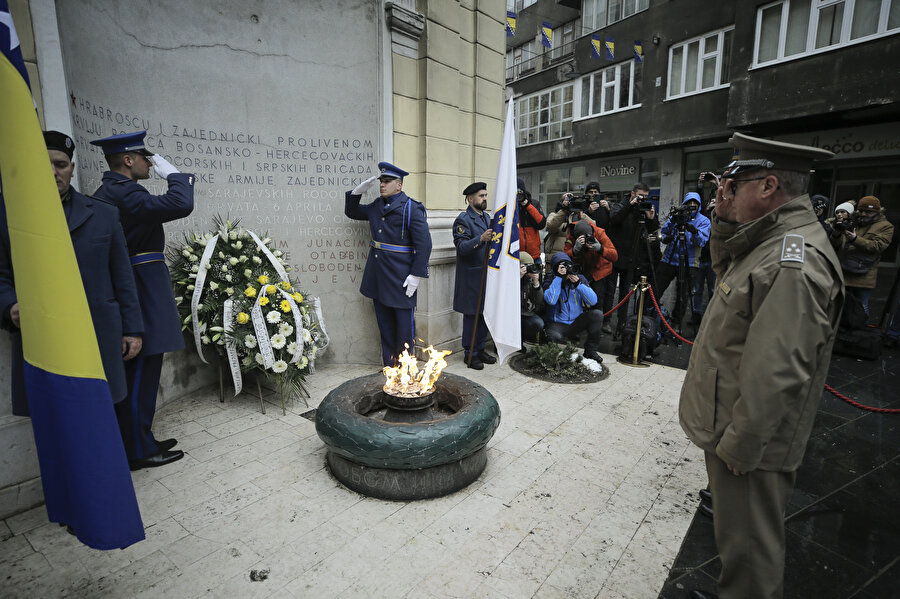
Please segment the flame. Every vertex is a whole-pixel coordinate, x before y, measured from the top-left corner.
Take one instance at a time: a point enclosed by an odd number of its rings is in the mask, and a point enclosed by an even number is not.
[[[452,352],[448,351],[439,351],[430,346],[425,350],[430,356],[420,371],[415,355],[409,355],[408,344],[399,358],[399,365],[395,367],[386,367],[382,370],[387,380],[383,387],[384,391],[394,396],[421,396],[428,395],[434,390],[434,386],[442,371],[448,365],[444,358]]]

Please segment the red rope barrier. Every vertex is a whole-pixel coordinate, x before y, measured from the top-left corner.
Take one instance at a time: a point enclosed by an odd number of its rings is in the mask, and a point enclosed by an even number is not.
[[[837,391],[829,385],[825,383],[824,389],[843,401],[856,408],[867,411],[884,414],[895,414],[900,413],[900,409],[878,408],[862,404],[853,400]],[[651,286],[647,287],[655,308],[662,321],[671,333],[689,345],[693,346],[693,342],[682,337],[677,333],[674,330],[665,319],[662,314]]]
[[[885,414],[895,414],[900,413],[900,409],[878,408],[864,405],[853,400],[837,391],[829,385],[825,383],[825,390],[834,395],[834,396],[855,407],[862,410]]]
[[[693,346],[693,342],[683,337],[675,331],[662,315],[661,311],[654,293],[652,287],[648,285],[647,289],[650,293],[650,295],[657,313],[662,321],[668,329],[675,337],[689,345]]]
[[[617,311],[634,293],[637,287],[633,287],[623,299],[615,306],[609,311],[603,314],[604,318],[605,318]]]

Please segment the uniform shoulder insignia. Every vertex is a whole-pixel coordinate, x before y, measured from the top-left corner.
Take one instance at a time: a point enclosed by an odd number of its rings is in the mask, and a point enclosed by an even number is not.
[[[457,225],[457,233],[463,234],[466,230],[464,226],[462,225]]]
[[[802,235],[794,234],[789,234],[784,237],[780,262],[783,263],[804,263],[805,259],[805,248],[804,246],[805,240]]]

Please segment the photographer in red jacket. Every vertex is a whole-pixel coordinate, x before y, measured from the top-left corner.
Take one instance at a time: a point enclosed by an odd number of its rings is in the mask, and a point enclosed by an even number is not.
[[[519,231],[520,249],[525,251],[532,256],[535,264],[541,265],[541,242],[540,231],[546,226],[546,219],[539,201],[532,199],[531,194],[527,191],[523,178],[517,178],[517,200],[519,204]]]

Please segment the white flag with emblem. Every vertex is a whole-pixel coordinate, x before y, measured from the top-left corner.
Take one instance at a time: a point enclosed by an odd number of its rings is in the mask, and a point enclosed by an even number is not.
[[[483,317],[497,348],[500,364],[510,354],[521,349],[520,263],[519,258],[519,213],[516,198],[517,189],[515,136],[513,102],[509,101],[498,165],[494,198],[495,209],[492,224],[493,234],[489,251]]]

